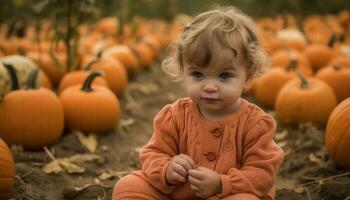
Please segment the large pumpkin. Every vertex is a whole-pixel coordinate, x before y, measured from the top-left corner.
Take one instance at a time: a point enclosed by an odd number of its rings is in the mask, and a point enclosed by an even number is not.
[[[314,78],[307,78],[307,79],[299,74],[300,79],[295,79],[288,82],[280,91],[277,96],[275,108],[276,110],[278,120],[283,124],[294,123],[298,123],[311,122],[317,124],[325,124],[327,121],[329,116],[332,111],[336,106],[337,102],[336,97],[331,87],[322,81]]]
[[[13,189],[15,180],[14,181],[15,174],[15,170],[13,158],[10,150],[4,141],[0,138],[0,189],[0,199],[2,200],[6,200],[9,196]]]
[[[91,86],[91,82],[92,82],[94,78],[101,75],[101,72],[95,71],[87,78],[82,86],[73,86],[66,89],[61,93],[60,98],[62,104],[64,108],[65,116],[65,120],[67,128],[71,130],[79,130],[85,132],[103,133],[113,129],[116,123],[119,118],[120,112],[120,104],[118,98],[114,95],[112,91],[105,87],[95,85]]]
[[[28,83],[27,89],[19,89],[18,84],[14,83],[14,87],[12,91],[5,96],[0,104],[0,136],[6,143],[10,145],[12,144],[21,145],[26,149],[36,149],[53,144],[59,139],[63,131],[64,125],[64,115],[62,106],[58,98],[54,92],[45,88],[34,89],[35,87],[35,80],[39,69],[35,69],[31,74]],[[13,68],[7,66],[10,70],[12,79],[15,83],[15,73]]]
[[[102,58],[109,57],[114,59],[117,61],[119,61],[126,67],[127,71],[136,71],[140,69],[140,65],[138,61],[137,55],[131,50],[129,46],[125,45],[115,45],[103,51]]]
[[[339,166],[350,169],[350,138],[350,98],[347,99],[340,103],[333,111],[329,119],[327,124],[325,141],[326,143],[326,147],[331,156]]]

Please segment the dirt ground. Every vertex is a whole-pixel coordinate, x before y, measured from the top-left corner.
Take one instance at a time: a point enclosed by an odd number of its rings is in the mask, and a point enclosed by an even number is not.
[[[89,161],[81,162],[76,165],[86,168],[84,172],[72,174],[63,171],[58,173],[48,174],[43,171],[43,166],[52,161],[50,154],[56,159],[67,158],[76,155],[91,154],[85,146],[79,140],[77,134],[66,132],[58,143],[50,147],[45,151],[24,151],[17,147],[12,147],[16,168],[16,178],[14,191],[10,199],[15,200],[47,200],[66,199],[89,200],[106,200],[111,199],[113,187],[120,177],[135,169],[139,169],[138,151],[148,140],[152,133],[152,120],[155,114],[165,105],[184,95],[181,86],[168,80],[160,69],[158,63],[150,69],[140,72],[132,77],[127,94],[121,99],[122,115],[120,122],[112,132],[97,136],[97,148],[94,155],[99,156]],[[279,128],[275,138],[285,151],[285,159],[280,170],[277,180],[277,200],[311,200],[320,199],[325,200],[350,199],[350,172],[337,167],[324,149],[324,127],[315,127],[309,124],[305,124],[286,129]],[[255,99],[248,98],[251,102]]]

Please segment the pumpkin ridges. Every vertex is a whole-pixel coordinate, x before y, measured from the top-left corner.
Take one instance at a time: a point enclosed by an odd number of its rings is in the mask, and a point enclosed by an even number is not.
[[[340,103],[333,111],[331,115],[327,124],[326,132],[325,137],[326,147],[332,158],[341,166],[346,168],[350,168],[350,160],[348,156],[350,152],[348,148],[350,139],[350,124],[348,123],[350,120],[350,98],[347,99]]]
[[[62,103],[65,111],[66,125],[69,129],[78,129],[84,132],[89,132],[102,133],[108,131],[114,127],[114,125],[120,116],[120,104],[118,98],[107,88],[99,86],[92,86],[94,93],[87,93],[80,90],[80,86],[72,86],[63,91],[60,97]],[[97,118],[100,122],[95,122]]]
[[[278,116],[279,121],[283,124],[289,123],[289,121],[298,122],[312,122],[321,124],[326,122],[331,112],[336,105],[336,98],[334,93],[330,87],[325,83],[313,78],[310,78],[309,81],[310,86],[309,89],[300,89],[300,80],[298,79],[292,80],[283,87],[277,96],[275,108]]]
[[[0,189],[0,199],[7,199],[10,195],[14,187],[15,183],[14,176],[15,178],[15,169],[13,157],[11,152],[6,143],[0,138]]]

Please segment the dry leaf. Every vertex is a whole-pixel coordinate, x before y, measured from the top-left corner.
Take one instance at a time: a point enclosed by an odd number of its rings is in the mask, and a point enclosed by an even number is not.
[[[119,177],[119,178],[130,173],[133,170],[130,170],[126,171],[110,171],[104,172],[97,178],[100,180],[106,180],[111,179],[115,177]]]
[[[286,129],[281,132],[278,132],[276,133],[274,138],[275,138],[276,141],[280,141],[285,139],[288,133],[288,130]]]
[[[68,162],[64,160],[57,159],[48,164],[43,167],[43,171],[47,174],[54,173],[56,174],[62,171],[66,171],[68,173],[81,173],[85,172],[85,168],[79,166],[72,163]]]
[[[130,91],[133,90],[138,90],[147,95],[148,95],[159,90],[159,89],[158,85],[157,85],[153,83],[147,83],[141,84],[137,83],[133,83],[129,85],[128,88]]]
[[[43,171],[48,174],[53,173],[58,173],[62,171],[64,171],[68,173],[81,173],[85,172],[85,168],[78,165],[74,163],[80,163],[88,161],[92,161],[100,159],[100,156],[93,154],[79,154],[68,158],[65,158],[55,159],[51,162],[43,166]]]
[[[87,136],[85,136],[82,132],[78,131],[74,131],[74,135],[75,133],[78,137],[79,142],[80,141],[82,145],[86,147],[91,153],[94,153],[96,151],[97,147],[97,142],[96,135],[91,134]]]
[[[310,153],[308,157],[310,161],[316,163],[321,166],[324,165],[325,162],[323,162],[325,161],[315,155],[314,153]]]

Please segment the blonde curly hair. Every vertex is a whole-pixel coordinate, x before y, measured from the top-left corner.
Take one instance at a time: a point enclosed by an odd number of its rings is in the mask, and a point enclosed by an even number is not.
[[[204,12],[193,18],[192,22],[188,23],[183,29],[182,34],[175,43],[169,46],[167,56],[162,63],[163,70],[175,80],[181,80],[183,77],[183,71],[184,63],[193,63],[204,68],[210,61],[214,52],[219,49],[224,47],[232,49],[235,55],[239,52],[243,52],[243,57],[247,64],[247,80],[249,80],[255,76],[265,71],[267,67],[267,59],[265,53],[259,43],[255,28],[255,24],[252,19],[234,7],[230,6]]]

